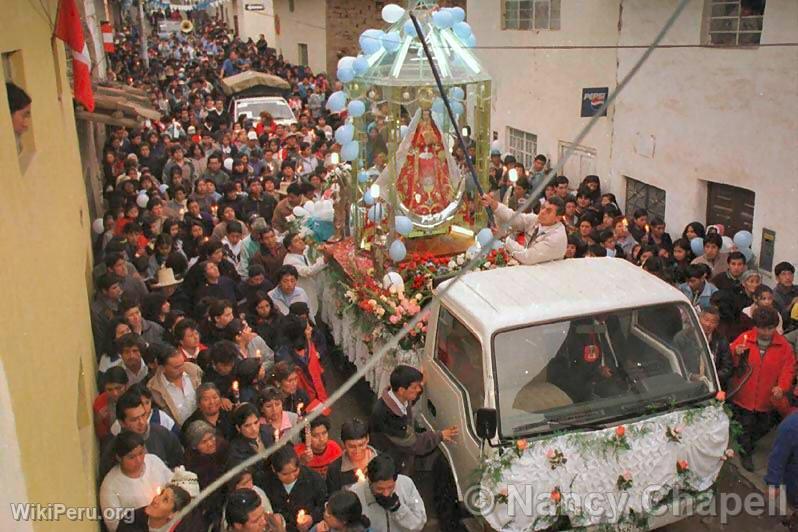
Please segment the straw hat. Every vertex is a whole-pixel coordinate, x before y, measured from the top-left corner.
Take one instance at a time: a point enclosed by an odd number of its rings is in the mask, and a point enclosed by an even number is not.
[[[164,288],[177,285],[184,281],[181,279],[175,279],[173,268],[167,268],[163,267],[158,270],[157,275],[157,283],[151,286],[154,288]]]

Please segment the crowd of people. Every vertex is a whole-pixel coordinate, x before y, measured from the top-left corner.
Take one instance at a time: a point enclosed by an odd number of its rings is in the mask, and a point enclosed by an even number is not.
[[[324,109],[325,99],[341,86],[304,66],[287,64],[262,38],[256,42],[233,38],[221,22],[198,16],[193,32],[149,37],[149,68],[144,67],[136,32],[124,27],[109,64],[112,77],[147,90],[163,117],[138,129],[112,128],[102,157],[107,210],[94,247],[96,296],[91,307],[100,392],[94,403],[96,433],[102,444],[100,500],[102,508],[129,508],[126,519],[105,519],[108,530],[161,530],[191,499],[227,471],[276,442],[328,398],[324,374],[335,347],[318,313],[318,273],[327,266],[328,252],[312,260],[291,219],[294,207],[329,194],[330,153],[339,150],[331,131],[343,118]],[[741,252],[722,252],[722,228],[689,223],[678,240],[672,240],[662,219],[639,209],[626,218],[612,194],[602,192],[598,176],[586,176],[573,193],[569,179],[558,175],[547,186],[535,208],[565,229],[559,258],[610,257],[629,260],[682,290],[698,309],[724,388],[743,427],[743,464],[748,468],[755,442],[780,416],[788,416],[796,403],[793,350],[783,334],[796,334],[798,286],[793,285],[794,266],[783,262],[776,267],[777,286],[771,290]],[[351,419],[333,427],[329,410],[305,426],[301,436],[255,466],[243,470],[207,498],[178,525],[179,530],[422,530],[426,521],[426,509],[414,481],[416,458],[431,454],[441,441],[456,441],[459,429],[416,433],[411,406],[422,392],[423,374],[410,366],[398,366],[391,375],[390,386],[378,399],[369,420]],[[290,82],[296,123],[281,126],[267,112],[252,118],[231,116],[219,80],[249,69],[275,74]],[[491,152],[491,190],[485,205],[515,209],[547,178],[547,159],[540,154],[528,173],[513,157]],[[370,165],[385,165],[387,150],[377,115],[366,150]],[[788,450],[782,465],[773,469],[772,484],[783,484],[796,454]],[[689,241],[704,237],[704,255],[695,258]],[[457,161],[474,156],[474,150],[454,150]],[[533,241],[548,228],[527,233]],[[509,238],[522,254],[524,242]],[[442,518],[441,527],[454,526],[454,520]],[[435,510],[445,513],[449,500]]]

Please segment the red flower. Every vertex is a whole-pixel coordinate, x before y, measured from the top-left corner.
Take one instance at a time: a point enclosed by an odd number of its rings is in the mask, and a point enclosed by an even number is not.
[[[625,428],[623,425],[616,427],[615,432],[616,436],[619,438],[623,438],[625,435]]]
[[[688,470],[689,469],[689,465],[687,460],[679,460],[676,465],[677,467],[677,471],[680,472],[684,472]]]
[[[560,489],[556,487],[551,491],[550,496],[551,500],[555,503],[559,503],[561,499],[561,494]]]
[[[718,391],[715,397],[717,401],[718,401],[722,402],[726,400],[726,393],[722,390],[720,391]]]

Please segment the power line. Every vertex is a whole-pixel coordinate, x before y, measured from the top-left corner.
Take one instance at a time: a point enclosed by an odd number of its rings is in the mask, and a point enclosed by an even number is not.
[[[469,47],[470,50],[577,50],[610,49],[666,49],[689,48],[716,49],[728,50],[729,49],[746,49],[766,47],[791,47],[798,46],[798,42],[789,42],[785,43],[766,43],[748,46],[725,46],[701,44],[665,44],[652,47],[644,45],[542,45],[514,46],[510,45],[480,46]]]

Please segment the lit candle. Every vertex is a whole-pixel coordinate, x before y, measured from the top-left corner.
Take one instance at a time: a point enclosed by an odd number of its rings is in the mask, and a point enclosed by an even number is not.
[[[236,403],[238,403],[239,399],[239,382],[235,379],[232,384],[232,389],[234,398]]]
[[[257,348],[255,356],[258,358],[261,358],[261,351],[262,350],[258,349]]]
[[[306,513],[303,509],[301,509],[298,511],[297,518],[297,523],[300,524],[305,518],[307,514]]]
[[[160,495],[162,491],[162,489],[159,485],[156,489],[156,495]]]
[[[647,223],[645,226],[645,232],[648,234],[650,231],[649,225]]]
[[[302,412],[304,405],[305,404],[300,402],[297,406],[297,415],[300,417],[302,417]]]
[[[510,182],[515,183],[518,181],[518,171],[514,168],[509,170],[508,175]]]
[[[359,468],[357,468],[355,473],[357,478],[357,482],[364,482],[366,481],[366,477],[363,471]]]
[[[278,429],[274,429],[274,441],[277,442],[280,438],[280,430]]]
[[[628,220],[625,217],[622,222],[625,229],[626,228],[627,228],[629,224]]]
[[[332,165],[336,165],[339,164],[339,156],[337,152],[334,152],[330,154],[330,162]]]

